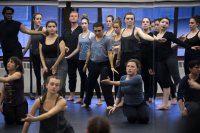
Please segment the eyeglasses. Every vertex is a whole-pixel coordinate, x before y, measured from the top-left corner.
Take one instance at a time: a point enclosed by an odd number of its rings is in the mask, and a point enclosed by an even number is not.
[[[95,34],[97,32],[101,32],[103,30],[94,30]]]

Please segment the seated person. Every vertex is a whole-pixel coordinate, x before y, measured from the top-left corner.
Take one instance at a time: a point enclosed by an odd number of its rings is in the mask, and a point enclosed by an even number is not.
[[[57,133],[55,132],[64,133],[74,133],[74,131],[72,127],[68,122],[65,116],[66,102],[66,100],[58,93],[60,89],[60,79],[59,79],[55,76],[51,76],[47,78],[46,82],[46,86],[47,92],[42,96],[36,99],[36,100],[32,107],[30,112],[27,116],[26,118],[22,119],[22,121],[25,121],[24,126],[22,130],[22,133],[27,133],[28,131],[29,126],[31,122],[40,121],[40,130],[39,128],[40,133]],[[34,116],[37,110],[39,110],[39,114],[38,116]]]
[[[148,107],[145,101],[144,102],[143,87],[143,83],[141,75],[137,73],[139,73],[141,67],[140,62],[136,59],[130,59],[127,63],[126,67],[126,71],[127,75],[122,76],[120,80],[121,81],[112,81],[109,79],[102,80],[101,83],[107,84],[109,85],[120,86],[118,91],[116,100],[114,106],[110,109],[109,113],[113,113],[115,111],[119,104],[122,97],[124,97],[123,112],[124,114],[127,118],[128,122],[133,123],[136,121],[138,121],[145,124],[148,123],[149,119],[149,114]]]
[[[24,93],[24,87],[23,68],[21,60],[16,57],[11,57],[8,61],[7,66],[8,74],[3,77],[0,77],[0,82],[3,82],[3,88],[1,93],[0,102],[0,112],[2,112],[4,116],[5,123],[8,124],[23,124],[23,122],[21,122],[21,119],[25,117],[28,112],[28,104],[25,98]]]
[[[198,88],[198,84],[200,84],[200,75],[199,77],[200,71],[200,62],[197,60],[191,60],[188,65],[190,73],[182,78],[179,86],[178,93],[178,100],[179,106],[182,116],[192,116],[196,114],[198,112],[199,114],[200,108],[200,89]]]

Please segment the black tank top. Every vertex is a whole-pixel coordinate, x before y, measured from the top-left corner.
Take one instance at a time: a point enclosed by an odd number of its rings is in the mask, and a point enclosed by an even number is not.
[[[135,26],[132,31],[132,34],[130,36],[126,37],[121,36],[121,52],[122,54],[127,53],[131,53],[139,55],[141,54],[141,49],[138,39],[134,36]],[[123,30],[122,35],[124,31],[125,30]]]
[[[47,119],[40,121],[40,133],[67,133],[66,128],[67,130],[68,123],[65,117],[65,111],[61,111],[59,112],[53,116]],[[45,100],[41,99],[40,98],[40,102],[39,115],[43,114],[47,112],[49,111],[44,110],[43,106],[43,102],[41,102]],[[62,98],[59,95],[56,100],[55,105],[58,103],[56,102]]]
[[[43,56],[46,58],[57,58],[59,54],[59,46],[61,39],[60,40],[58,36],[57,38],[54,42],[53,44],[49,45],[47,45],[45,41],[46,39],[46,37],[43,37],[42,41],[41,39],[42,48]]]
[[[188,35],[187,33],[185,43],[189,45],[190,46],[200,46],[200,40],[198,36],[199,30],[196,35],[193,37],[188,39],[187,37]],[[186,49],[185,54],[187,54],[185,55],[190,54],[190,56],[199,56],[200,58],[200,53],[197,49],[197,51],[191,50]]]
[[[16,106],[24,102],[25,101],[24,90],[24,79],[22,74],[21,78],[16,80],[5,83],[4,84],[5,95],[4,98],[3,102],[6,103],[10,104],[12,106]],[[5,75],[6,78],[9,75]]]

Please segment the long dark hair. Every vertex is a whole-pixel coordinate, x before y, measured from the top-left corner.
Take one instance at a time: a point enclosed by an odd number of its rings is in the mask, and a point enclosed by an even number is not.
[[[10,61],[10,60],[14,62],[16,66],[16,72],[19,72],[24,73],[24,71],[23,67],[22,62],[18,57],[14,56],[13,56],[11,57],[10,57],[8,61]],[[7,61],[7,63],[8,63],[8,62]],[[7,66],[6,65],[6,67],[7,67]]]

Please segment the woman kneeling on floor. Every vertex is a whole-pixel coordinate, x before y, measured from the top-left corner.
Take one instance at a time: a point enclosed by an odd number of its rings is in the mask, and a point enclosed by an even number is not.
[[[101,82],[105,84],[111,85],[120,86],[118,91],[116,100],[114,106],[110,109],[109,114],[114,112],[117,108],[121,98],[124,97],[123,113],[127,118],[128,122],[133,123],[136,121],[137,121],[140,123],[148,123],[149,119],[149,113],[148,106],[144,100],[142,84],[143,84],[141,75],[139,73],[141,66],[139,61],[135,59],[130,59],[127,63],[126,67],[126,71],[127,75],[122,76],[120,80],[121,81],[112,81],[109,79],[102,80]]]
[[[3,77],[0,77],[0,82],[4,83],[3,84],[3,87],[0,99],[0,112],[2,112],[4,116],[5,123],[8,124],[23,124],[23,122],[21,122],[21,119],[25,117],[28,112],[28,104],[25,98],[24,93],[24,87],[23,68],[21,60],[18,58],[13,56],[13,57],[10,58],[7,63],[7,66],[8,74]]]

